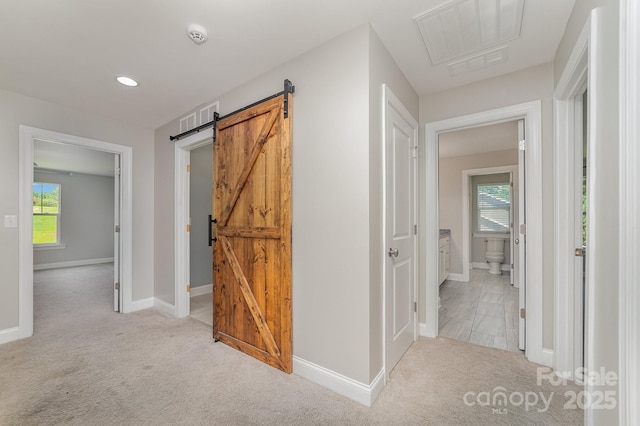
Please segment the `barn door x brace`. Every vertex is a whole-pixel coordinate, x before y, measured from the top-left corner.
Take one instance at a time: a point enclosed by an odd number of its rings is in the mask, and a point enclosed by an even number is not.
[[[218,113],[214,113],[213,120],[204,124],[174,136],[170,136],[170,141],[176,141],[181,139],[194,133],[197,133],[210,127],[213,129],[213,139],[215,143],[216,131],[216,122],[223,119],[231,116],[279,96],[283,96],[284,109],[284,119],[288,118],[288,94],[291,93],[291,94],[295,93],[295,86],[293,86],[290,80],[286,79],[284,81],[284,90],[268,97],[253,103],[230,113],[220,117]]]

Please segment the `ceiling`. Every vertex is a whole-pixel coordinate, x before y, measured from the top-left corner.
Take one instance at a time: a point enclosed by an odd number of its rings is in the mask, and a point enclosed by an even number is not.
[[[34,140],[34,164],[36,171],[44,169],[87,174],[107,176],[113,176],[115,167],[114,158],[114,154],[90,149],[68,144],[63,144],[38,140]]]
[[[463,156],[484,153],[514,149],[518,149],[518,135],[517,120],[508,122],[466,129],[439,134],[439,157],[443,158]]]
[[[178,117],[189,110],[359,25],[370,22],[419,96],[552,61],[575,0],[525,0],[521,37],[509,42],[506,61],[451,77],[448,62],[433,66],[414,18],[450,2],[446,0],[268,0],[179,0],[120,0],[98,1],[76,0],[3,0],[0,4],[0,88],[9,90],[145,127],[154,129]],[[197,46],[187,36],[187,26],[193,23],[204,26],[208,31],[208,41]],[[122,73],[140,81],[140,87],[130,88],[119,85],[114,78]],[[511,0],[481,0],[486,2]]]

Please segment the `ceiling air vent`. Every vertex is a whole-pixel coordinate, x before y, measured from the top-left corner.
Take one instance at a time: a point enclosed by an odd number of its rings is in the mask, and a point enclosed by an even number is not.
[[[521,31],[524,7],[524,0],[457,0],[415,18],[433,65],[438,64],[478,52],[515,39],[520,37]]]
[[[504,62],[508,59],[508,47],[507,45],[476,55],[458,61],[447,65],[450,76],[452,77],[469,72],[474,71]]]

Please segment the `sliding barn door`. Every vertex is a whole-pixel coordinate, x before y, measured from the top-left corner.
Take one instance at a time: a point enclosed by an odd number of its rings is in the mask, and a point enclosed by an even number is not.
[[[239,350],[288,373],[292,372],[291,282],[291,113],[284,119],[283,97],[279,96],[218,121],[214,153],[213,211],[216,221],[214,235],[217,240],[214,251],[214,294],[213,337]]]

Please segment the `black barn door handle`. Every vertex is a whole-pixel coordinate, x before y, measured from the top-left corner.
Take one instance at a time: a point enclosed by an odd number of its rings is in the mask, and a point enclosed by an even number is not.
[[[209,242],[208,243],[209,247],[213,245],[211,244],[217,241],[217,239],[213,237],[212,225],[217,223],[217,219],[213,218],[212,219],[212,215],[208,215],[209,220],[208,235]]]

